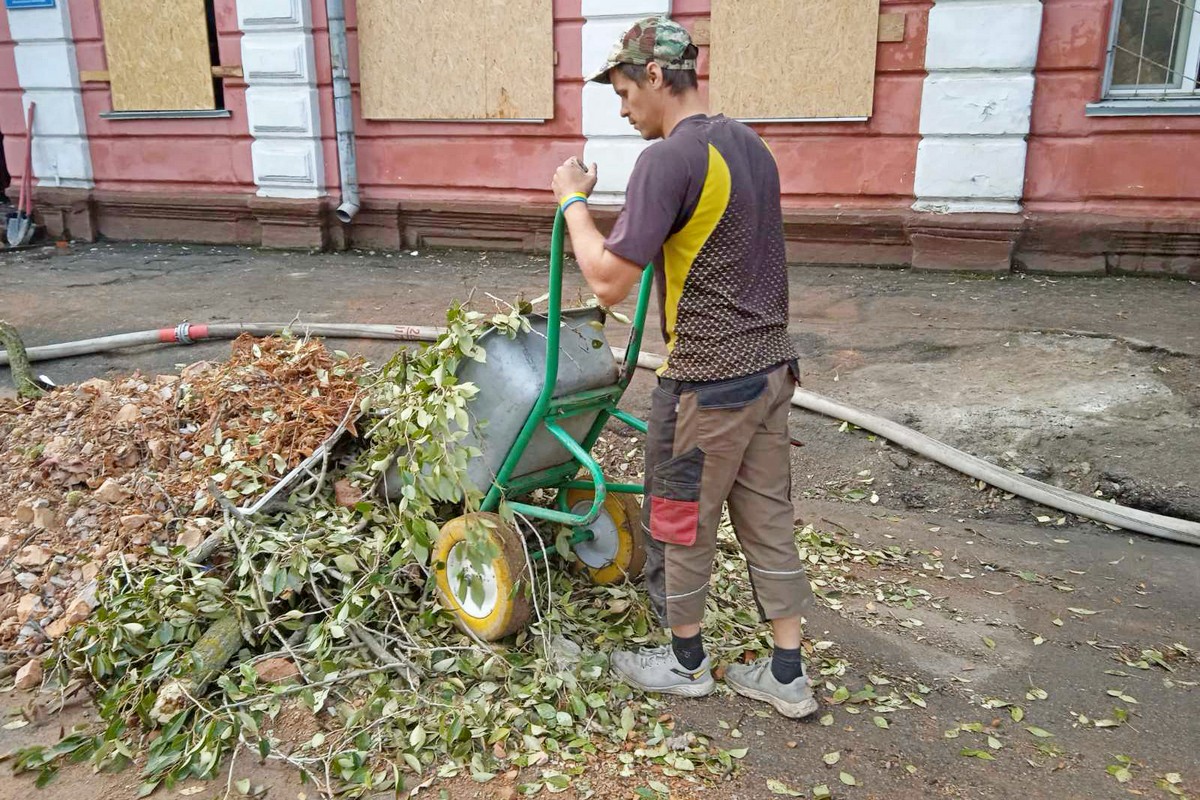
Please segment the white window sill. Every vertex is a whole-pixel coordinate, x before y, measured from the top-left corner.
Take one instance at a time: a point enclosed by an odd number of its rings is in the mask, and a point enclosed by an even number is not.
[[[162,111],[114,111],[102,112],[99,116],[104,119],[115,120],[164,119],[199,119],[226,118],[231,116],[231,111],[226,109],[217,109],[215,110]]]
[[[1110,99],[1088,104],[1086,108],[1086,116],[1145,116],[1200,115],[1200,96],[1191,97],[1139,98],[1130,98]]]

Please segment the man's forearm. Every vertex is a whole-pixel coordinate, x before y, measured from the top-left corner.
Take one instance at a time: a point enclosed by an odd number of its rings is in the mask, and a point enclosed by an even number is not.
[[[596,225],[586,203],[575,203],[564,212],[575,257],[589,285],[593,285],[594,274],[601,263],[605,249],[605,238]]]
[[[629,291],[629,276],[623,273],[628,267],[608,263],[613,258],[606,258],[605,238],[596,225],[585,203],[574,203],[564,212],[575,257],[590,288],[604,306],[614,306],[624,300]]]

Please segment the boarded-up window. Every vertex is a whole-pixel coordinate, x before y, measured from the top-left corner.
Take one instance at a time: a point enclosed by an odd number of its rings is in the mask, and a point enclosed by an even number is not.
[[[710,83],[712,109],[741,120],[869,117],[872,110],[879,18],[879,0],[712,0]]]
[[[363,115],[369,119],[456,120],[485,119],[552,119],[554,112],[553,0],[357,0],[358,49]]]
[[[173,111],[210,110],[216,107],[210,44],[210,20],[205,0],[101,0],[100,4],[114,111]]]

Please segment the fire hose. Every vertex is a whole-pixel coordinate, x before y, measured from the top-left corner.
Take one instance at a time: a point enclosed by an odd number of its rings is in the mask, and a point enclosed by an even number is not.
[[[1048,507],[1127,530],[1182,543],[1200,546],[1200,523],[1138,510],[1070,491],[1010,471],[938,441],[901,424],[800,388],[793,393],[792,406],[850,423],[871,432],[924,457],[987,484]],[[184,323],[175,327],[129,333],[27,349],[30,362],[86,355],[130,347],[159,344],[190,344],[205,340],[231,339],[245,333],[259,336],[276,335],[286,330],[297,336],[415,341],[434,341],[444,330],[436,327],[374,324],[320,324],[228,323],[205,325]],[[664,362],[660,355],[640,353],[637,366],[656,370]],[[0,366],[8,363],[7,353],[0,350]],[[622,348],[612,348],[618,359],[626,354]]]

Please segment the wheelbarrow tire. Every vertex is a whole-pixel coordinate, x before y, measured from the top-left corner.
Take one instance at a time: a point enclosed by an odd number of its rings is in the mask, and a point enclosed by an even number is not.
[[[595,585],[609,585],[639,578],[646,562],[646,552],[641,516],[641,506],[634,495],[609,493],[601,509],[601,515],[607,515],[616,529],[617,541],[616,554],[609,564],[593,568],[579,561],[581,571],[586,573]],[[573,489],[567,493],[567,504],[571,509],[584,502],[591,503],[595,495],[593,490]]]
[[[523,629],[529,621],[530,603],[524,587],[527,565],[526,551],[519,533],[495,514],[481,512],[458,517],[443,525],[434,544],[432,558],[439,598],[443,606],[453,613],[460,626],[484,641],[497,641]],[[483,567],[481,577],[484,582],[484,598],[478,603],[462,585],[459,575],[466,561],[464,552],[469,531],[480,522],[486,522],[485,532],[498,548],[499,554]]]

